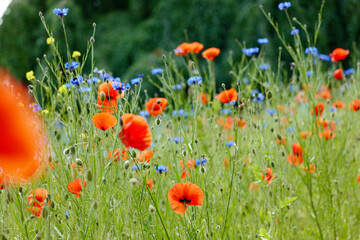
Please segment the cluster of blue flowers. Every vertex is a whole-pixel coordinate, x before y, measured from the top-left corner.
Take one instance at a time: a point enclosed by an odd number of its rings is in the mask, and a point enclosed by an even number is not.
[[[202,83],[202,77],[198,76],[194,76],[190,77],[187,81],[187,84],[190,85],[194,84],[198,84],[198,85]]]
[[[253,102],[262,103],[262,102],[265,98],[265,97],[262,93],[257,90],[253,90],[251,93],[252,100]]]
[[[83,82],[83,77],[79,75],[75,77],[70,80],[70,82],[73,86],[74,85],[80,86],[78,85]]]
[[[114,89],[118,91],[124,92],[125,91],[129,91],[131,87],[129,83],[125,83],[127,84],[119,82],[115,81],[117,82],[112,82],[111,84]]]
[[[204,157],[202,157],[198,159],[195,161],[196,166],[197,165],[198,166],[207,164],[207,159]]]
[[[80,63],[76,61],[73,61],[70,63],[70,67],[69,64],[67,61],[65,64],[65,68],[68,69],[69,69],[69,66],[71,71],[72,70],[78,68],[80,65]]]

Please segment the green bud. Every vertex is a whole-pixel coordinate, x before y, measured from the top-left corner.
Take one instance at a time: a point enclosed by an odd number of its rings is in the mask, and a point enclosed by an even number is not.
[[[90,183],[92,180],[93,179],[91,170],[88,170],[87,173],[87,179]]]
[[[103,91],[100,93],[100,97],[101,101],[104,101],[106,99],[106,95]]]
[[[124,168],[127,169],[128,169],[130,165],[130,161],[128,160],[127,159],[124,163]]]

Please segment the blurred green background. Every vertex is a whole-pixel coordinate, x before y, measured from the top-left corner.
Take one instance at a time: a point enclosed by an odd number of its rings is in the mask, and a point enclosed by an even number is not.
[[[241,56],[241,49],[236,45],[235,38],[241,42],[246,41],[247,46],[257,46],[257,39],[266,37],[271,41],[266,47],[266,58],[275,65],[278,53],[278,47],[282,45],[278,40],[274,31],[259,9],[259,4],[263,5],[265,10],[270,12],[274,19],[279,22],[281,31],[288,41],[292,41],[290,34],[291,30],[283,11],[278,10],[277,6],[280,1],[266,0],[129,0],[13,0],[6,14],[0,27],[0,66],[6,66],[17,78],[25,80],[25,73],[37,67],[36,59],[49,51],[46,41],[47,36],[37,13],[42,11],[64,56],[66,52],[61,24],[58,17],[51,12],[55,8],[69,8],[69,14],[65,18],[71,51],[76,50],[84,53],[86,44],[92,33],[92,23],[96,21],[95,63],[98,68],[104,68],[115,76],[119,76],[124,80],[130,79],[141,73],[149,74],[153,67],[161,67],[161,54],[173,50],[176,46],[185,41],[185,28],[190,41],[198,41],[204,44],[205,48],[212,47],[217,47],[221,49],[221,54],[216,60],[218,81],[227,81],[229,68],[226,58],[232,49],[235,57]],[[358,10],[360,6],[360,0],[327,0],[324,8],[322,25],[317,46],[321,53],[329,54],[335,47],[341,47],[352,50],[356,49],[360,38],[360,26]],[[313,34],[322,0],[291,0],[292,6],[289,10],[290,17],[295,17],[308,26],[309,33]],[[284,53],[284,59],[289,58]]]

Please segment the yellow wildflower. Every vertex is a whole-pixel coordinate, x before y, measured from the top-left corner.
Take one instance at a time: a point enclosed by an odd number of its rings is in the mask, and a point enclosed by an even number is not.
[[[32,69],[31,71],[27,72],[26,75],[26,79],[30,81],[30,80],[34,80],[35,79],[34,72]]]
[[[67,93],[67,89],[65,85],[61,86],[58,90],[58,96],[59,98],[62,94],[66,94]]]
[[[55,38],[51,37],[48,37],[46,40],[46,42],[49,46],[50,45],[55,42]]]
[[[47,110],[42,110],[42,112],[41,113],[45,115],[49,113],[49,111]]]
[[[76,58],[81,56],[81,53],[78,51],[73,51],[72,56],[72,58]]]

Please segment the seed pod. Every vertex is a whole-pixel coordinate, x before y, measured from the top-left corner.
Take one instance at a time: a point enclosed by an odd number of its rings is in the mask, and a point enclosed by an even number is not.
[[[161,123],[161,119],[159,118],[157,118],[155,122],[157,124],[155,125],[160,125]]]
[[[155,212],[156,209],[155,208],[153,205],[149,205],[149,210],[151,213]]]
[[[78,166],[82,166],[83,164],[82,160],[78,158],[77,159],[76,157],[75,162]]]
[[[130,161],[128,160],[127,159],[124,163],[124,168],[127,169],[128,169],[130,165]]]

